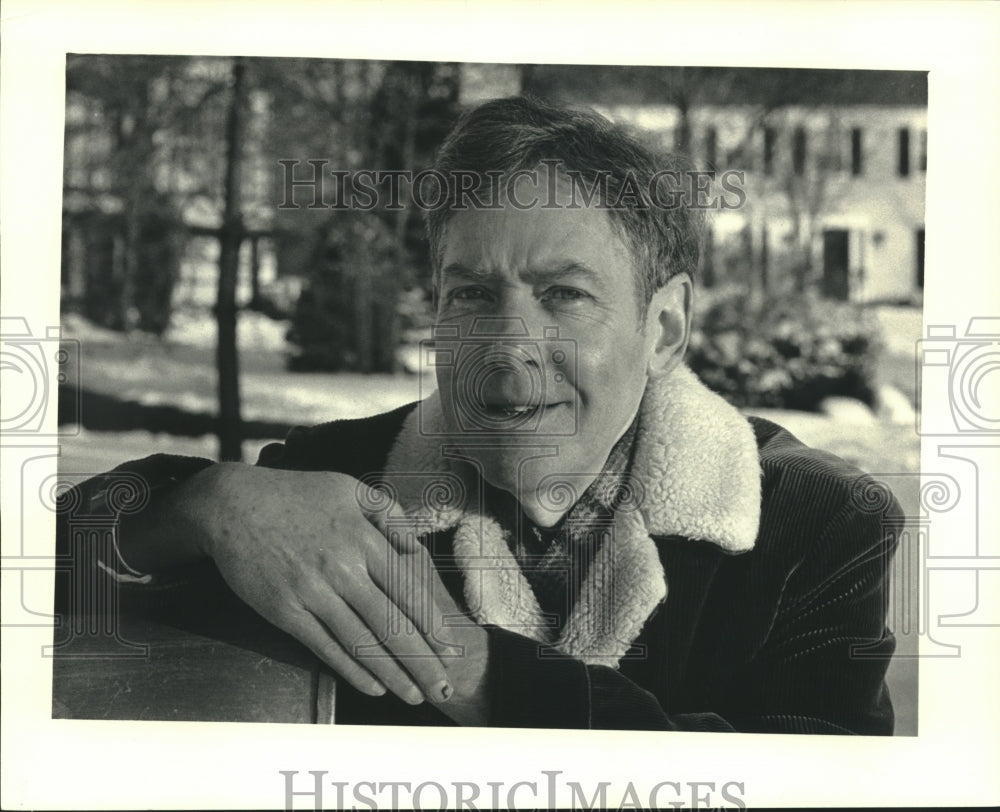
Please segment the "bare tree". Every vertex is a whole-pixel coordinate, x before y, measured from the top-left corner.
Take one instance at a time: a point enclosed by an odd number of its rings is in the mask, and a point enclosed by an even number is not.
[[[236,291],[240,249],[244,236],[241,204],[244,121],[246,98],[246,68],[242,59],[236,57],[232,66],[232,92],[226,128],[226,168],[223,195],[223,216],[219,233],[220,247],[218,289],[216,315],[218,329],[217,346],[219,413],[219,454],[221,460],[238,461],[242,460],[242,425],[240,409],[239,365],[237,343],[237,312]]]

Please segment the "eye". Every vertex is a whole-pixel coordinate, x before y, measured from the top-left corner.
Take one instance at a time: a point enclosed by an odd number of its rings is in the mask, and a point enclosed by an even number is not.
[[[450,290],[446,295],[446,301],[450,302],[455,301],[477,301],[489,299],[489,291],[483,287],[477,286],[462,286]]]
[[[569,302],[582,300],[592,298],[589,293],[578,288],[562,286],[557,286],[547,289],[544,293],[542,298],[545,300],[561,302]]]

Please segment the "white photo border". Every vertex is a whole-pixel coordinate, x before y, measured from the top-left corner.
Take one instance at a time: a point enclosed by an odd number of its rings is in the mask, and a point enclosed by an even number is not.
[[[990,179],[1000,178],[1000,6],[980,2],[766,3],[529,3],[275,2],[7,2],[3,5],[2,93],[2,310],[33,325],[58,325],[65,63],[66,53],[158,53],[597,64],[655,64],[928,70],[929,78],[925,325],[955,325],[960,336],[971,318],[1000,315],[1000,212]],[[805,736],[377,728],[201,723],[92,722],[51,719],[51,662],[39,653],[52,639],[48,628],[6,628],[3,635],[2,808],[279,808],[285,803],[283,771],[325,770],[329,781],[493,782],[546,781],[542,770],[563,771],[559,781],[612,782],[608,797],[619,799],[627,782],[647,788],[661,781],[743,783],[742,799],[748,806],[957,805],[995,802],[1000,746],[996,686],[1000,684],[1000,628],[955,626],[949,641],[962,646],[962,657],[920,660],[919,736],[887,739]],[[4,560],[16,554],[22,505],[18,450],[5,447],[0,472]],[[989,498],[998,467],[979,468],[980,515],[960,509],[940,518],[942,533],[965,534],[997,526]],[[983,443],[975,438],[923,438],[922,471],[934,471],[941,447]],[[30,515],[32,532],[53,539],[53,515],[42,510]],[[925,409],[947,411],[947,392],[926,391]],[[4,616],[18,596],[4,589]],[[295,806],[311,809],[313,800],[302,796]]]

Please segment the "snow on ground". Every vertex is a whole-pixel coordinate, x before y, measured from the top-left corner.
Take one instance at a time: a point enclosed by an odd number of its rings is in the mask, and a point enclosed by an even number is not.
[[[58,467],[61,474],[86,475],[104,472],[124,462],[160,453],[217,459],[218,445],[216,437],[208,436],[195,438],[140,431],[116,432],[95,432],[82,430],[77,434],[67,437],[61,442]],[[250,440],[243,443],[244,461],[255,462],[261,449],[273,440]]]
[[[206,310],[182,309],[172,314],[170,326],[161,338],[136,330],[126,334],[106,329],[92,323],[78,313],[64,313],[61,319],[62,337],[94,344],[114,344],[122,342],[147,345],[162,344],[200,348],[214,351],[216,345],[217,325],[213,315]],[[242,350],[281,353],[287,352],[289,348],[285,338],[290,325],[289,321],[277,321],[255,311],[245,310],[240,313],[237,325],[237,343]]]
[[[246,350],[270,351],[280,353],[287,351],[288,347],[285,337],[290,325],[289,321],[277,321],[255,311],[245,310],[240,313],[237,325],[237,341],[240,348]],[[200,347],[214,350],[216,343],[216,323],[213,315],[205,311],[187,309],[178,311],[172,315],[170,327],[163,338],[167,341],[176,344],[194,347]]]

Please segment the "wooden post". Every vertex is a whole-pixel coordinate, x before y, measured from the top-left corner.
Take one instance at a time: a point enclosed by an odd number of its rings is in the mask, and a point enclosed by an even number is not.
[[[259,235],[255,234],[250,236],[251,256],[250,278],[251,284],[251,302],[253,307],[259,307],[261,298],[260,293],[260,285],[259,276],[260,268],[259,245]]]

